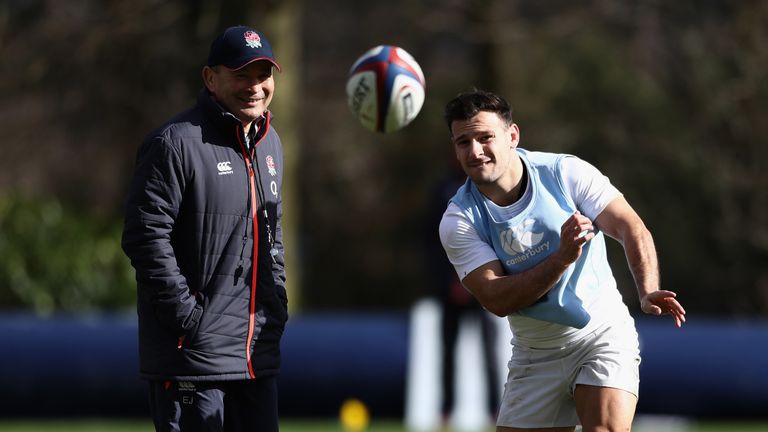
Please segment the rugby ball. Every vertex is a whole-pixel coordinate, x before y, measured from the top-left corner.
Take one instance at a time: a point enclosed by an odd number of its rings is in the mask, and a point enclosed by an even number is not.
[[[360,123],[369,130],[388,133],[399,130],[413,121],[421,110],[425,97],[425,79],[421,68],[414,58],[402,48],[390,45],[380,45],[369,50],[356,60],[350,69],[346,87],[349,108]]]

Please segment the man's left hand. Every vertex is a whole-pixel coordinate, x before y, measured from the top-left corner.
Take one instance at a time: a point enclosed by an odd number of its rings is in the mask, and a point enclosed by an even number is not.
[[[677,300],[675,292],[663,290],[659,290],[646,294],[641,300],[641,308],[644,313],[655,315],[672,315],[675,321],[676,327],[681,327],[685,321],[685,310]]]

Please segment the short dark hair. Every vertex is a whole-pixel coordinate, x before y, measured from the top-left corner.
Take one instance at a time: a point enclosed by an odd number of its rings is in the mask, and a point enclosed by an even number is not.
[[[483,111],[495,113],[510,127],[513,123],[511,105],[502,97],[490,92],[482,90],[474,89],[474,90],[460,94],[446,104],[445,112],[444,116],[450,131],[452,121],[459,121],[468,120]]]

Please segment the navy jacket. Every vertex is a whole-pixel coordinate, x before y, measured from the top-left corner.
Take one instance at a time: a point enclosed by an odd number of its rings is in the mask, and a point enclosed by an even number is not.
[[[236,117],[224,110],[203,90],[193,108],[178,115],[147,137],[138,153],[135,172],[128,194],[122,246],[136,271],[140,366],[141,375],[147,379],[194,380],[236,380],[276,374],[280,364],[279,344],[287,318],[287,306],[281,224],[281,201],[283,154],[280,139],[270,124],[270,114],[266,114],[249,153],[246,149],[243,127]]]

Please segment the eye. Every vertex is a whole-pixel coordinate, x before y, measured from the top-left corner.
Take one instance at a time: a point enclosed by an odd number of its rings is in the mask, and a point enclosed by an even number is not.
[[[493,134],[485,134],[481,136],[480,136],[478,140],[481,143],[487,143],[492,142],[495,137]]]
[[[454,145],[457,147],[465,147],[468,145],[469,141],[469,140],[465,138],[462,138],[454,141]]]

